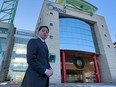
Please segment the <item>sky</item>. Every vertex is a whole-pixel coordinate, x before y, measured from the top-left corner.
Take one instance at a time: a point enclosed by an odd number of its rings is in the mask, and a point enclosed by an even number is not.
[[[15,17],[14,22],[15,27],[16,27],[20,29],[32,30],[33,32],[35,29],[35,25],[36,27],[37,20],[39,16],[42,6],[44,0],[19,0],[19,1]],[[94,13],[105,17],[105,19],[108,29],[110,35],[112,40],[112,42],[116,42],[116,31],[115,26],[116,28],[116,21],[115,23],[116,17],[115,18],[116,12],[115,10],[116,0],[84,0],[86,1],[93,5],[97,7],[99,9]],[[1,7],[3,0],[0,0],[0,7]],[[57,0],[48,0],[51,1],[55,2]]]

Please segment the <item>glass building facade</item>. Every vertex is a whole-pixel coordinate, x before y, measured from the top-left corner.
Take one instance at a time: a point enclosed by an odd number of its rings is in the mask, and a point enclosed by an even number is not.
[[[95,49],[93,40],[90,26],[89,24],[81,20],[73,18],[61,18],[59,19],[60,23],[59,21],[60,37],[60,49],[63,50],[61,49],[66,50],[74,50],[85,51],[95,53]]]
[[[30,32],[31,31],[17,30],[15,36],[14,46],[13,49],[11,59],[11,63],[10,64],[8,76],[7,75],[8,80],[10,80],[14,82],[21,82],[23,78],[28,65],[27,64],[26,57],[26,53],[27,51],[26,50],[27,44],[30,38],[34,37],[34,33]]]
[[[6,40],[6,36],[8,32],[8,29],[4,28],[1,28],[0,26],[0,73],[1,71],[2,65],[4,54],[5,50],[6,52],[6,47],[7,43]]]
[[[66,75],[66,81],[70,83],[81,82],[79,83],[88,82],[97,82],[97,80],[95,74],[94,62],[92,57],[92,53],[96,53],[93,39],[91,28],[89,24],[84,21],[80,20],[76,18],[70,18],[66,17],[64,18],[60,18],[59,21],[60,38],[60,50],[65,52],[65,59]],[[74,61],[77,59],[75,58],[79,58],[83,59],[83,62],[78,60],[77,63],[81,65],[84,64],[84,67],[81,69],[75,68],[76,64],[75,66]],[[86,54],[87,53],[89,54]],[[90,64],[91,63],[93,64]]]

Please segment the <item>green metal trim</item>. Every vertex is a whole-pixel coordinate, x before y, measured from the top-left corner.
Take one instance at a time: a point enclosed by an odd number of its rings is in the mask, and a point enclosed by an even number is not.
[[[9,36],[12,31],[13,22],[15,17],[17,7],[18,3],[18,0],[4,0],[0,10],[0,22],[5,22],[9,24],[8,31],[7,40]]]
[[[56,3],[59,4],[63,5],[65,8],[68,7],[70,7],[76,9],[81,10],[85,12],[87,12],[91,14],[92,14],[97,11],[98,8],[97,8],[91,4],[83,0],[56,0]]]
[[[12,21],[13,19],[12,15],[15,14],[14,11],[15,9],[16,11],[16,4],[18,0],[4,0],[2,6],[0,10],[0,22],[5,22],[9,23],[11,19]]]
[[[4,82],[6,75],[7,77],[8,69],[10,62],[11,56],[10,58],[11,52],[11,50],[9,50],[10,44],[12,42],[11,38],[13,34],[13,29],[12,31],[13,27],[13,24],[15,16],[18,3],[18,0],[4,0],[2,6],[0,10],[0,23],[3,22],[8,23],[8,32],[7,37],[6,41],[7,39],[7,44],[6,51],[4,51],[4,55],[5,53],[4,57],[3,55],[4,59],[7,59],[7,61],[5,60],[3,69],[4,68],[5,68],[2,72],[3,74],[2,79]]]

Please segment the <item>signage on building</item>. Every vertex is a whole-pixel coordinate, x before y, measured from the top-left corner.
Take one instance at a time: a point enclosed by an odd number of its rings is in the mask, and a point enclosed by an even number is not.
[[[17,31],[18,36],[19,35],[26,36],[32,36],[33,38],[34,34],[34,33],[25,32],[21,31]]]
[[[59,8],[51,4],[53,3],[49,2],[47,5],[47,7],[49,10],[53,10],[58,12],[61,13],[66,13],[66,10]]]

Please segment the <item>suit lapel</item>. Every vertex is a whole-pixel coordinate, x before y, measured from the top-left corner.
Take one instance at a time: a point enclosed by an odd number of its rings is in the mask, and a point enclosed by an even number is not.
[[[48,52],[48,48],[46,44],[47,43],[41,42],[43,41],[39,38],[37,38],[37,41],[39,45],[42,46],[42,47],[48,57],[49,50]],[[42,45],[40,45],[40,44],[41,44]],[[45,46],[46,46],[46,47],[45,48]]]

